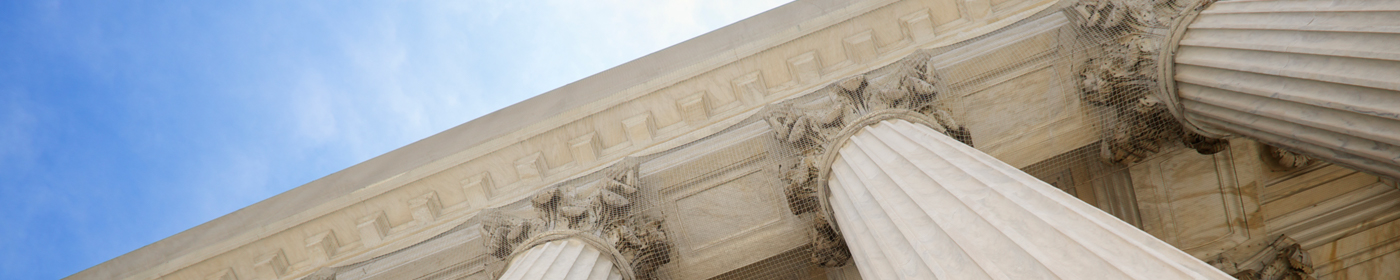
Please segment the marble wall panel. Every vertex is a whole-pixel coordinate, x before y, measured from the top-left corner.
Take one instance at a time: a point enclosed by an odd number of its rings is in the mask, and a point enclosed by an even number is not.
[[[1143,230],[1199,258],[1206,258],[1245,243],[1251,237],[1247,219],[1252,213],[1248,212],[1242,195],[1248,193],[1242,191],[1237,177],[1235,160],[1230,149],[1211,155],[1202,155],[1178,145],[1168,151],[1133,165],[1130,170],[1143,221]]]
[[[1076,92],[1059,87],[1053,82],[1060,74],[1054,67],[1046,66],[1028,72],[965,97],[964,101],[968,110],[966,114],[966,124],[971,133],[975,147],[1014,166],[1023,167],[1091,143],[1098,140],[1097,127],[1092,125],[1091,121],[1080,109],[1080,100],[1075,96]]]
[[[768,178],[757,169],[751,169],[732,179],[683,196],[675,201],[676,213],[687,246],[699,250],[753,230],[779,222],[783,217],[784,205],[773,200],[781,198]]]
[[[1309,250],[1314,265],[1317,271],[1316,275],[1321,279],[1400,279],[1400,221],[1393,221],[1382,225],[1362,231]]]
[[[761,261],[807,244],[807,230],[796,216],[790,212],[776,176],[772,174],[769,146],[773,139],[766,123],[755,120],[709,138],[688,145],[643,162],[640,171],[643,184],[657,188],[668,231],[676,245],[671,264],[664,268],[675,279],[705,279]]]
[[[930,59],[930,66],[942,82],[940,90],[949,94],[944,97],[950,104],[950,113],[964,122],[972,134],[974,147],[1014,166],[1023,167],[1091,143],[1098,140],[1097,128],[1083,109],[1077,90],[1066,78],[1070,76],[1070,60],[1065,58],[1060,38],[1069,21],[1061,14],[1052,14],[1025,25],[1006,30],[1004,35],[991,39],[974,42],[966,46],[940,54]]]

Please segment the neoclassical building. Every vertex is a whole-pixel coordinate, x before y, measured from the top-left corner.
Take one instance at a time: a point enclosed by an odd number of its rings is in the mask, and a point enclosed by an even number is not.
[[[1209,279],[1400,279],[1400,98],[1400,2],[1329,0],[1276,1],[1122,0],[799,0],[506,108],[315,181],[70,276],[74,279]]]

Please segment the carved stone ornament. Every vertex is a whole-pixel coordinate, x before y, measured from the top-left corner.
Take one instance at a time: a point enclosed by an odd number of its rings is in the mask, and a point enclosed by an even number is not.
[[[496,257],[506,259],[519,252],[527,250],[547,235],[555,236],[573,234],[587,235],[591,241],[595,238],[608,247],[599,250],[614,250],[612,255],[622,257],[617,263],[627,263],[630,267],[620,269],[629,271],[638,279],[656,279],[655,271],[662,265],[670,262],[672,247],[663,226],[664,220],[638,212],[641,197],[637,164],[620,164],[607,169],[605,177],[592,183],[578,184],[566,183],[546,188],[535,195],[530,202],[534,217],[513,216],[497,212],[491,212],[483,222],[482,229],[487,252]]]
[[[966,128],[958,124],[939,102],[935,85],[938,81],[927,66],[930,55],[920,53],[908,57],[888,66],[860,75],[841,80],[806,96],[770,105],[761,113],[772,128],[776,139],[792,156],[778,159],[776,171],[781,180],[790,209],[796,215],[813,213],[815,217],[808,217],[813,224],[811,262],[824,267],[839,267],[845,265],[851,256],[839,231],[831,223],[819,193],[822,183],[819,177],[823,165],[822,160],[833,147],[842,133],[864,116],[880,112],[908,112],[929,120],[937,129],[968,145],[972,144],[970,134]]]
[[[1156,92],[1163,90],[1160,83],[1173,81],[1159,81],[1162,49],[1169,37],[1173,22],[1192,6],[1173,1],[1083,0],[1068,7],[1066,12],[1080,25],[1080,36],[1084,41],[1101,42],[1097,47],[1102,51],[1091,53],[1078,72],[1078,86],[1084,101],[1103,108],[1104,142],[1102,156],[1114,162],[1131,163],[1144,159],[1160,150],[1164,141],[1175,139],[1203,154],[1214,154],[1224,147],[1225,140],[1209,138],[1183,128]]]
[[[301,280],[336,280],[336,274],[339,273],[340,268],[328,267],[324,267],[319,269],[311,274],[301,278]]]
[[[1263,261],[1263,267],[1257,271],[1253,269],[1247,269],[1233,274],[1237,279],[1246,280],[1311,280],[1316,279],[1313,275],[1314,269],[1310,256],[1306,250],[1302,249],[1300,244],[1286,236],[1279,236],[1263,253],[1274,253],[1273,257]]]
[[[1308,156],[1274,146],[1270,145],[1260,145],[1259,148],[1260,157],[1265,164],[1271,171],[1293,171],[1319,161]]]

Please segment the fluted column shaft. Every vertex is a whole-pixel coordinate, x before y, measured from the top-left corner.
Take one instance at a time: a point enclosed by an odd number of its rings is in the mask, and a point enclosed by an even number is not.
[[[1240,135],[1365,171],[1400,178],[1400,3],[1392,1],[1360,1],[1303,0],[1299,1],[1223,1],[1212,4],[1186,25],[1173,57],[1174,84],[1179,101],[1175,108],[1187,124],[1210,136]]]
[[[614,265],[611,255],[582,240],[574,238],[549,241],[535,246],[517,255],[511,260],[501,278],[503,280],[540,280],[545,279],[556,280],[619,280],[624,279],[623,275]]]
[[[832,164],[828,185],[832,213],[864,279],[1232,279],[1227,275],[1160,240],[1021,171],[923,125],[897,119],[884,121],[865,127],[850,137]]]

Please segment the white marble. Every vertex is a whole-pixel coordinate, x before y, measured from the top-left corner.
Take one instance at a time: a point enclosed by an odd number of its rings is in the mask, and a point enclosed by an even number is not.
[[[1174,59],[1176,89],[1180,99],[1180,109],[1186,123],[1211,136],[1240,135],[1308,154],[1331,162],[1382,175],[1400,178],[1400,17],[1395,17],[1400,4],[1393,1],[1356,1],[1305,0],[1301,1],[1230,1],[1211,4],[1185,30]]]
[[[568,238],[542,243],[516,255],[510,262],[500,280],[598,280],[602,279],[611,280],[619,280],[624,279],[622,273],[615,267],[611,256],[584,241],[572,238]]]
[[[829,181],[831,209],[864,279],[1234,279],[1226,274],[1164,242],[1013,167],[927,127],[902,120],[886,120],[860,130],[840,148]]]

